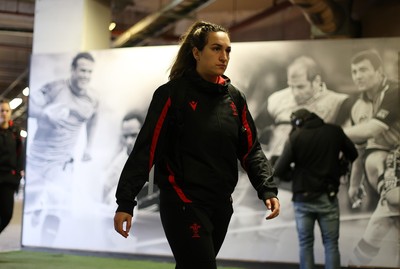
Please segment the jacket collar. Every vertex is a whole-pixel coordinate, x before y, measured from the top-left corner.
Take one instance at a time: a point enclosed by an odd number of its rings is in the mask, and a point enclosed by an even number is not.
[[[223,84],[214,83],[204,80],[195,70],[185,71],[184,77],[188,78],[195,85],[199,88],[205,91],[210,92],[217,92],[222,93],[227,91],[228,89],[228,85],[230,84],[230,80],[227,76],[223,75],[222,76],[223,80],[224,80]]]

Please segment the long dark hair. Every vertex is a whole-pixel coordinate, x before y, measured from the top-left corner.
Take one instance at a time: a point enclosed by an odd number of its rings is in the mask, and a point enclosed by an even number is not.
[[[176,79],[183,76],[184,72],[188,70],[194,70],[196,67],[196,61],[193,55],[192,50],[195,46],[199,51],[202,51],[208,41],[208,34],[211,32],[224,32],[228,34],[228,30],[219,25],[203,21],[198,21],[193,24],[188,29],[181,37],[180,40],[181,45],[170,72],[169,77],[170,80]]]

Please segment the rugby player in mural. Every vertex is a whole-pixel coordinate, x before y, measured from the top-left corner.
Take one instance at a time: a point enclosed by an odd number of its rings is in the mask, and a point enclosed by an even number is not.
[[[297,110],[303,108],[318,115],[327,123],[332,123],[343,126],[349,123],[350,110],[354,101],[352,97],[347,94],[335,92],[327,88],[322,76],[322,71],[320,67],[313,58],[303,55],[297,57],[288,65],[286,74],[288,87],[273,93],[269,96],[265,113],[258,116],[264,120],[258,120],[260,130],[260,141],[266,154],[273,163],[280,155],[283,149],[285,141],[288,139],[289,134],[293,127],[290,120],[292,112]],[[234,219],[233,224],[245,222],[249,225],[255,223],[264,225],[253,218],[238,218],[240,213],[247,214],[256,208],[256,200],[251,196],[252,189],[247,180],[239,180],[238,189],[240,189],[236,198],[238,205]],[[281,181],[280,188],[281,200],[285,200],[290,201],[292,195],[290,183]],[[292,203],[287,203],[285,209],[281,215],[281,219],[294,219]],[[270,237],[271,235],[261,229],[256,236]],[[241,172],[240,177],[245,176]]]
[[[132,150],[144,121],[144,114],[140,111],[130,111],[123,117],[121,125],[120,147],[118,150],[116,155],[112,157],[112,161],[106,173],[103,192],[103,202],[108,205],[115,206],[116,197],[115,196],[119,176]],[[157,186],[152,183],[147,182],[145,186],[138,195],[138,210],[158,211],[158,197],[159,191]],[[153,173],[152,171],[149,178],[153,178]]]
[[[290,121],[291,112],[304,108],[319,115],[326,123],[334,123],[343,126],[348,118],[349,113],[345,113],[350,110],[352,101],[347,94],[339,93],[328,89],[323,79],[321,70],[313,58],[306,56],[299,56],[291,62],[287,68],[287,79],[288,87],[275,92],[269,96],[267,103],[268,118],[264,124],[268,126],[260,133],[260,140],[265,146],[267,155],[273,159],[281,154],[284,144],[292,127]]]
[[[351,69],[352,79],[361,95],[354,105],[351,112],[351,120],[354,125],[345,129],[345,133],[358,145],[359,157],[353,164],[348,193],[351,200],[355,201],[361,185],[368,183],[379,196],[379,200],[362,237],[356,246],[349,264],[360,265],[366,265],[371,263],[378,254],[385,256],[385,253],[379,253],[382,246],[387,242],[386,237],[392,229],[399,229],[399,202],[400,198],[399,169],[400,114],[399,103],[399,91],[398,82],[390,81],[385,75],[381,58],[375,50],[364,50],[354,55],[351,62]],[[393,245],[397,250],[396,265],[400,266],[398,254],[398,238],[394,239]],[[367,182],[362,182],[364,177]]]
[[[36,119],[37,128],[28,152],[27,165],[27,175],[25,212],[31,213],[31,223],[33,227],[41,225],[41,242],[45,245],[51,245],[56,237],[62,217],[65,218],[70,206],[73,181],[73,168],[75,160],[75,151],[82,127],[86,125],[86,147],[81,158],[82,162],[91,160],[92,137],[96,128],[98,104],[98,100],[90,86],[91,79],[95,61],[90,53],[79,53],[72,59],[70,78],[58,80],[46,84],[38,90],[31,93],[29,107],[29,116]]]

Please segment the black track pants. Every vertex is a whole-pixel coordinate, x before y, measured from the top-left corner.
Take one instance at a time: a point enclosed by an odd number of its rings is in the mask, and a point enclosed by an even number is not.
[[[11,219],[13,214],[14,200],[14,196],[16,189],[15,185],[11,184],[4,183],[0,184],[0,233],[2,232],[9,223]]]
[[[216,257],[221,247],[224,240],[233,211],[231,201],[227,201],[212,208],[204,208],[191,204],[186,204],[178,200],[171,201],[163,198],[161,193],[160,202],[160,214],[163,227],[168,241],[176,261],[176,269],[216,269]]]

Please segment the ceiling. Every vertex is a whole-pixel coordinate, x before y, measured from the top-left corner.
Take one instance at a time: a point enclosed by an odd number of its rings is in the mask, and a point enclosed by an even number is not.
[[[312,14],[307,14],[308,9],[307,2],[317,2],[313,0],[200,0],[110,0],[113,20],[117,25],[110,35],[110,48],[115,47],[176,44],[180,35],[196,19],[211,21],[226,27],[230,30],[232,42],[247,41],[258,41],[315,38],[315,26],[321,30],[326,30],[321,23],[321,18]],[[30,57],[32,50],[35,0],[0,0],[0,98],[12,99],[16,97],[22,97],[24,101],[22,105],[14,110],[14,121],[24,128],[26,124],[26,97],[22,96],[21,91],[28,86]],[[343,16],[359,19],[363,12],[373,7],[378,0],[317,0],[327,3],[331,2],[350,10],[349,14]],[[344,32],[336,31],[336,35],[350,35],[349,28]],[[331,9],[335,19],[344,14],[335,14],[335,10]],[[128,31],[132,32],[129,38],[124,38],[124,34]],[[328,38],[332,37],[332,33],[328,33]],[[381,4],[386,0],[380,0]],[[324,32],[319,31],[323,36]]]

